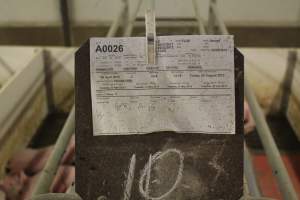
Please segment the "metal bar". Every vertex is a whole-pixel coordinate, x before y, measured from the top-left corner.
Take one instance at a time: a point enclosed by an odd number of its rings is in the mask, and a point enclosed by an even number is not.
[[[256,126],[259,135],[263,145],[269,162],[272,168],[273,173],[277,180],[279,185],[279,188],[284,198],[288,200],[294,200],[298,199],[297,195],[294,188],[287,171],[281,158],[280,152],[279,151],[272,136],[271,132],[269,128],[264,115],[250,86],[247,80],[245,80],[245,94],[249,104]]]
[[[154,11],[155,11],[155,0],[147,0],[148,5],[147,6],[148,9]]]
[[[134,11],[132,15],[132,16],[129,17],[129,21],[126,30],[125,28],[124,37],[130,37],[132,33],[134,25],[137,15],[142,3],[142,0],[138,0],[138,3],[137,3]]]
[[[248,183],[246,178],[244,174],[243,181],[243,197],[246,198],[244,197],[249,197],[250,195]]]
[[[273,199],[265,197],[256,197],[246,196],[248,197],[244,196],[241,198],[239,199],[242,200],[276,200],[274,199]]]
[[[251,89],[247,80],[245,80],[245,94],[249,104],[258,132],[266,153],[274,174],[279,184],[279,187],[284,199],[293,200],[299,199],[298,198],[294,188],[287,171],[281,158],[280,153],[276,145],[263,113],[252,90]],[[216,21],[221,33],[225,35],[229,34],[224,22],[222,20],[219,13],[215,0],[212,0],[211,4],[211,8],[214,14]]]
[[[198,24],[199,33],[202,35],[205,35],[206,33],[205,27],[202,19],[200,14],[198,1],[196,0],[192,0],[194,9],[195,10],[195,14]]]
[[[253,197],[261,197],[260,189],[259,189],[256,178],[252,163],[252,159],[248,148],[245,143],[244,146],[244,173],[247,183],[247,185],[249,190],[249,194]]]
[[[145,17],[146,36],[147,62],[149,64],[155,64],[156,62],[156,31],[155,12],[155,0],[148,0],[148,6]]]
[[[60,9],[62,22],[62,26],[64,41],[64,45],[68,47],[72,45],[71,33],[71,29],[69,15],[68,0],[60,0]]]
[[[107,37],[111,37],[115,36],[118,29],[120,25],[123,18],[124,14],[126,10],[126,4],[123,2],[121,2],[121,6],[120,10],[109,30],[106,36]]]
[[[209,10],[208,25],[208,34],[215,34],[215,25],[216,21],[214,12],[213,11],[212,4],[216,3],[216,0],[210,0]]]
[[[75,194],[71,194],[57,193],[49,193],[47,194],[43,194],[32,197],[31,200],[82,200],[79,195]]]
[[[214,17],[214,18],[221,33],[221,34],[226,35],[230,34],[229,33],[227,28],[224,22],[221,18],[221,16],[218,9],[216,2],[217,1],[212,1],[211,6],[210,4]],[[212,28],[214,28],[213,26]]]
[[[247,80],[245,80],[245,95],[248,101],[258,132],[266,153],[269,162],[272,168],[274,174],[278,182],[280,190],[284,198],[288,200],[294,200],[298,199],[297,195],[294,188],[287,171],[281,158],[280,153],[276,145],[273,137],[266,121],[265,117],[249,84]],[[220,16],[216,3],[216,1],[212,1],[211,6],[213,12],[215,17],[216,21],[221,33],[227,35],[229,33],[225,25]]]
[[[129,0],[122,0],[122,1],[125,5],[125,10],[123,15],[122,26],[124,31],[122,32],[124,33],[128,25],[129,21],[130,14],[129,5]]]
[[[15,74],[14,73],[14,71],[10,65],[6,62],[5,61],[4,59],[0,57],[0,63],[3,68],[11,75]]]
[[[283,80],[282,87],[282,94],[280,106],[280,110],[284,116],[286,116],[288,110],[290,98],[292,91],[292,86],[294,75],[295,70],[297,65],[297,59],[298,61],[297,55],[297,51],[295,50],[291,50],[288,52],[287,65],[287,66]]]
[[[252,196],[250,190],[249,190],[251,186],[249,186],[248,182],[246,177],[244,175],[244,193],[242,198],[239,199],[242,200],[274,200],[274,199],[262,197],[258,197]]]
[[[36,187],[34,191],[33,196],[46,193],[49,192],[49,189],[53,181],[55,175],[57,171],[62,157],[73,133],[74,133],[75,117],[74,105],[59,136],[55,145],[54,149],[43,170],[36,185]]]

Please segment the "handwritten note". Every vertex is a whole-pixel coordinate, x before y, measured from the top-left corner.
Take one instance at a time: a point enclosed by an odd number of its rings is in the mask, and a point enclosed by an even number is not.
[[[93,117],[93,135],[102,135],[142,134],[160,131],[171,131],[189,133],[224,134],[235,134],[234,71],[234,45],[232,36],[163,36],[157,38],[157,65],[146,65],[146,47],[145,38],[141,37],[133,38],[91,38],[90,43],[91,89]]]
[[[169,149],[163,152],[158,152],[153,155],[149,154],[149,160],[142,171],[139,181],[139,192],[145,199],[150,200],[160,200],[164,199],[169,196],[176,189],[180,183],[183,175],[184,163],[184,154],[180,150],[176,149]],[[174,181],[169,179],[168,181],[171,182],[173,181],[172,186],[166,190],[163,194],[159,194],[158,196],[152,196],[150,190],[151,185],[156,184],[160,180],[153,180],[154,178],[150,176],[154,166],[159,160],[163,160],[166,157],[171,155],[174,156],[178,156],[179,167],[178,168],[178,172]],[[131,200],[131,195],[135,174],[136,160],[136,156],[137,155],[133,154],[130,160],[129,169],[126,182],[125,181],[125,186],[124,191],[123,200]],[[101,196],[97,199],[103,198],[107,198],[104,196]],[[171,178],[171,173],[170,176]]]

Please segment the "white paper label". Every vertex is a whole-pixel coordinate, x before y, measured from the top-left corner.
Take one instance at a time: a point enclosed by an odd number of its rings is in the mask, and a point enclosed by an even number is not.
[[[235,105],[234,72],[234,49],[233,36],[212,36],[165,36],[157,37],[157,52],[156,65],[146,65],[146,39],[142,37],[118,38],[91,38],[90,43],[90,60],[93,131],[94,135],[108,135],[141,134],[162,131],[172,131],[184,133],[235,134]]]

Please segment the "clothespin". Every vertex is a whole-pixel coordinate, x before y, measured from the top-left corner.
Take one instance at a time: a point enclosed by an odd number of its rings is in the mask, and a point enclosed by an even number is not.
[[[148,0],[148,6],[145,17],[146,31],[146,47],[147,63],[149,64],[153,64],[153,66],[156,62],[156,31],[155,12],[155,0]]]

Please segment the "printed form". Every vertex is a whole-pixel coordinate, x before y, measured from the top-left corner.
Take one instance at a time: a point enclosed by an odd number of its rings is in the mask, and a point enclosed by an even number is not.
[[[224,36],[217,35],[195,36],[163,36],[157,37],[157,50],[156,65],[147,65],[146,60],[146,39],[142,37],[114,38],[90,38],[90,70],[93,124],[93,135],[114,135],[143,134],[162,131],[172,131],[182,133],[229,134],[235,134],[235,98],[234,75],[234,47],[233,36],[228,35]]]

